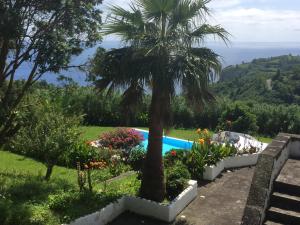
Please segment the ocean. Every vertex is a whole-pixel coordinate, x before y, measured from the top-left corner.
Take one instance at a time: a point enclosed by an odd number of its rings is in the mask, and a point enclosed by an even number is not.
[[[218,54],[220,55],[223,66],[224,67],[231,65],[240,64],[243,62],[249,62],[256,58],[265,58],[290,54],[295,55],[300,55],[300,43],[268,43],[260,42],[262,43],[254,42],[238,42],[234,43],[231,43],[226,46],[226,45],[218,43],[209,43],[205,46],[214,50]],[[72,77],[74,81],[75,81],[81,85],[87,85],[85,72],[76,69],[72,69],[68,71],[63,71],[59,74],[48,73],[43,76],[40,80],[45,80],[50,83],[58,84],[57,79],[58,75],[63,75],[68,77]],[[92,48],[84,50],[81,55],[74,57],[71,61],[70,65],[79,65],[84,63],[93,56],[98,46]],[[31,65],[29,64],[24,64],[17,72],[16,79],[21,79],[25,77],[29,73]],[[107,49],[116,48],[121,47],[121,43],[117,41],[105,41],[98,45]]]

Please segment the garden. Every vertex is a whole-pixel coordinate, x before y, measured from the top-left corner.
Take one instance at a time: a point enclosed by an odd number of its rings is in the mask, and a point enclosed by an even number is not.
[[[222,69],[220,58],[214,51],[199,44],[205,42],[208,35],[227,43],[229,34],[223,27],[205,23],[210,14],[207,5],[209,1],[176,1],[170,0],[158,1],[140,0],[134,1],[129,10],[116,6],[110,6],[107,20],[101,18],[101,0],[51,1],[8,1],[0,2],[0,11],[6,16],[0,18],[0,150],[0,225],[46,225],[69,224],[78,218],[95,212],[124,200],[162,207],[172,211],[172,216],[168,216],[167,221],[171,221],[197,194],[197,180],[204,179],[209,168],[216,168],[219,172],[226,168],[226,163],[236,157],[256,156],[259,150],[255,147],[241,149],[229,140],[218,141],[219,130],[232,131],[271,136],[278,131],[299,131],[299,107],[278,110],[273,106],[262,109],[250,103],[231,102],[215,98],[209,90],[210,74],[219,75]],[[124,46],[117,49],[105,49],[98,46],[94,55],[84,65],[72,65],[73,56],[77,56],[87,49],[100,44],[103,35],[119,34]],[[57,85],[38,80],[45,74],[59,74],[75,67],[87,73],[87,86],[81,87],[68,77],[60,76]],[[163,135],[189,140],[193,142],[191,149],[173,149],[163,154]],[[135,129],[126,127],[137,127],[149,130],[148,146],[142,145],[144,137]],[[32,65],[21,79],[16,79],[24,65]],[[283,124],[279,118],[275,123],[278,114],[294,118]],[[160,211],[149,210],[146,214],[155,213]],[[175,203],[183,200],[179,207]],[[217,140],[212,134],[217,132]],[[194,23],[199,20],[204,24]]]
[[[52,225],[60,223],[68,223],[80,217],[94,212],[124,196],[139,196],[143,165],[146,155],[146,149],[142,146],[143,136],[133,128],[97,128],[78,127],[80,135],[72,151],[65,148],[63,149],[69,153],[61,157],[60,161],[52,162],[53,166],[50,177],[44,175],[48,168],[47,163],[43,163],[42,156],[49,159],[53,152],[44,153],[38,156],[29,151],[24,151],[28,145],[23,143],[25,136],[14,140],[12,150],[17,154],[1,151],[0,163],[1,191],[0,208],[2,213],[0,219],[2,225],[19,224],[24,220],[28,224],[41,224]],[[205,128],[191,131],[173,131],[176,137],[194,137],[194,143],[191,149],[174,149],[164,154],[164,162],[166,182],[166,193],[165,203],[171,202],[175,198],[187,187],[189,179],[201,180],[207,167],[216,165],[225,158],[242,154],[235,146],[229,143],[223,144],[212,141],[213,134]]]

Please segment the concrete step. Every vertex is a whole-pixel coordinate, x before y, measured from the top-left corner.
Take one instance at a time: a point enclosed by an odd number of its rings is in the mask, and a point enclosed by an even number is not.
[[[300,197],[300,186],[288,183],[277,181],[274,182],[274,187],[273,191],[276,192],[286,194],[288,195]]]
[[[275,207],[271,207],[267,212],[266,219],[268,221],[276,222],[277,223],[281,223],[287,225],[299,225],[300,223],[300,213],[295,212],[293,211],[280,209]]]
[[[285,225],[281,223],[277,223],[272,221],[266,221],[265,220],[264,225]]]
[[[300,213],[300,197],[290,195],[277,192],[274,192],[271,197],[271,200],[270,205],[273,207],[279,208],[281,209],[293,211],[298,212]]]

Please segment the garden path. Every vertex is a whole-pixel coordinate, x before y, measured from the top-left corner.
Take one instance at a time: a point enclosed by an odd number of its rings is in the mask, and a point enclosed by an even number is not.
[[[241,222],[249,191],[254,171],[254,167],[250,168],[244,168],[236,170],[223,172],[215,181],[207,183],[199,183],[198,196],[190,205],[185,208],[173,223],[167,223],[147,218],[126,212],[109,224],[112,225],[239,225]]]

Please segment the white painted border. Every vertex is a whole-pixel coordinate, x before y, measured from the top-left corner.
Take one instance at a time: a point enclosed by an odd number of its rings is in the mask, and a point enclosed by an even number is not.
[[[219,161],[216,165],[208,166],[207,166],[204,168],[203,177],[204,180],[208,180],[212,181],[213,180],[224,170],[224,160]]]
[[[203,179],[211,181],[215,179],[224,169],[237,168],[243,167],[256,165],[258,159],[259,153],[253,153],[255,154],[240,155],[229,157],[227,157],[223,160],[222,160],[215,165],[211,166],[207,166],[204,168]]]
[[[158,219],[166,222],[170,222],[174,220],[179,213],[197,196],[197,181],[191,180],[188,183],[189,186],[176,198],[169,204],[158,203],[153,201],[148,200],[136,197],[126,196],[123,197],[96,212],[80,218],[70,223],[70,225],[104,225],[113,220],[125,211],[130,211],[142,215]]]
[[[224,159],[224,167],[225,169],[236,168],[249,166],[256,165],[258,158],[259,154],[258,153],[254,153],[254,154],[243,155],[239,155],[232,157],[228,157]]]

